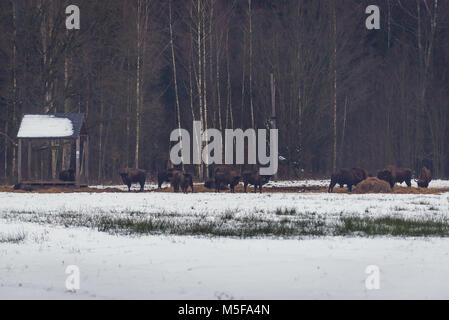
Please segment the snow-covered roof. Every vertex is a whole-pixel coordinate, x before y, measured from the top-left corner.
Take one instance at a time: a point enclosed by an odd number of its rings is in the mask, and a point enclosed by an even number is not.
[[[83,128],[84,118],[84,114],[55,114],[51,115],[24,115],[16,138],[76,138],[80,135]]]

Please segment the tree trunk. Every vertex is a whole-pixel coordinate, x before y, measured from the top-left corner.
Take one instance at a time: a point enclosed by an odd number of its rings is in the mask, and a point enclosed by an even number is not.
[[[253,51],[252,44],[252,5],[251,0],[248,0],[249,20],[249,88],[250,106],[251,126],[254,130],[255,128],[254,107],[253,103],[252,88],[253,75],[252,64]]]
[[[143,103],[143,92],[142,92],[144,77],[143,79],[144,71],[144,63],[145,47],[146,43],[145,39],[147,30],[148,12],[148,4],[146,0],[138,0],[137,17],[136,28],[137,26],[137,59],[136,82],[136,133],[135,156],[135,168],[139,168],[140,157],[141,129],[141,122]]]
[[[203,81],[204,85],[203,87],[204,101],[203,99],[204,105],[204,129],[207,133],[208,125],[208,116],[207,93],[207,79],[206,74],[207,76],[206,63],[206,19],[205,8],[203,8],[202,13],[202,35],[203,41],[202,39],[203,61]],[[206,162],[205,167],[205,175],[207,179],[209,176],[208,164]],[[208,138],[206,135],[206,142]],[[209,161],[208,160],[206,157],[206,161]]]
[[[333,172],[336,172],[337,164],[337,27],[336,4],[336,0],[333,0],[332,5],[333,30],[333,161],[332,166]]]
[[[201,17],[202,15],[201,0],[197,0],[197,38],[198,60],[198,79],[197,83],[199,100],[200,116],[200,120],[202,127],[202,131],[205,126],[204,114],[203,99],[203,78],[202,55],[202,21]],[[200,163],[199,168],[199,172],[200,178],[203,178],[203,167]],[[201,141],[198,143],[202,143]]]
[[[65,53],[64,70],[64,93],[65,91],[64,100],[64,113],[68,113],[71,111],[70,108],[69,91],[70,93],[69,86],[69,70],[71,63],[71,59],[68,52]],[[67,170],[70,166],[70,162],[71,144],[65,143],[64,143],[62,147],[62,168],[63,170]],[[66,37],[68,36],[66,33]]]
[[[232,88],[231,83],[230,64],[229,43],[229,31],[228,29],[226,36],[226,50],[227,72],[227,109],[226,124],[226,129],[230,123],[232,129],[234,129],[234,122],[232,108]],[[227,121],[230,120],[230,122]]]
[[[13,14],[13,38],[12,53],[13,51],[12,60],[12,75],[13,79],[12,80],[13,84],[12,101],[13,108],[12,115],[12,131],[18,126],[17,119],[17,0],[12,0]],[[11,173],[12,177],[15,177],[17,173],[17,169],[16,165],[17,161],[17,150],[14,146],[12,149],[12,171]],[[4,132],[7,134],[9,132]]]
[[[177,120],[179,132],[180,135],[181,133],[181,119],[180,106],[178,90],[177,79],[176,63],[174,47],[173,33],[172,12],[171,0],[169,0],[169,23],[170,37],[170,41],[172,60],[173,73],[175,90],[176,105],[177,113]],[[182,164],[182,168],[184,171],[184,161]],[[183,141],[181,139],[181,150]]]

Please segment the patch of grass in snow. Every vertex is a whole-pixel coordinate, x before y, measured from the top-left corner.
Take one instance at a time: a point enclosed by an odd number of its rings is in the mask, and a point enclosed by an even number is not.
[[[350,214],[342,212],[328,215],[321,213],[307,211],[303,212],[297,209],[282,208],[272,211],[268,211],[261,213],[259,209],[252,212],[241,211],[237,209],[227,210],[220,214],[201,212],[195,214],[179,212],[168,212],[164,211],[148,213],[142,212],[98,212],[94,214],[84,214],[80,212],[47,213],[37,212],[26,212],[4,215],[3,218],[16,219],[24,222],[41,223],[69,227],[86,227],[113,234],[126,235],[190,235],[214,237],[237,237],[242,238],[265,237],[330,236],[382,236],[425,237],[430,236],[449,237],[449,219],[430,216],[425,218],[413,219],[396,215],[384,217],[377,217],[361,216],[356,212]],[[25,240],[25,234],[6,236],[0,234],[0,242],[19,242]]]
[[[291,209],[285,208],[278,208],[277,210],[276,208],[275,214],[279,216],[293,216],[297,214],[296,209],[294,208],[289,208]]]
[[[231,210],[227,209],[221,217],[221,219],[226,221],[233,220],[235,216],[236,212]]]
[[[18,244],[24,241],[26,237],[26,235],[25,231],[21,230],[23,231],[18,231],[14,233],[10,233],[6,234],[0,233],[0,244],[9,243]]]
[[[243,217],[232,221],[228,221],[221,219],[207,220],[178,221],[166,219],[156,219],[152,218],[138,221],[130,218],[118,218],[104,217],[99,220],[98,226],[98,230],[104,232],[129,235],[136,234],[159,234],[182,235],[192,235],[247,238],[265,236],[288,237],[286,236],[326,235],[326,227],[324,223],[316,223],[310,220],[291,221],[287,219],[283,219],[279,221],[265,220],[254,217]]]
[[[368,236],[384,236],[388,235],[392,236],[411,237],[428,237],[432,236],[449,237],[449,221],[441,220],[419,220],[395,218],[391,217],[373,218],[347,217],[341,219],[341,224],[338,225],[336,229],[336,235],[360,235],[360,234]]]

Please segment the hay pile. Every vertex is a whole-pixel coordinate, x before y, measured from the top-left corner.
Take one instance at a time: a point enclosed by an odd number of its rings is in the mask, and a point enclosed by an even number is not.
[[[360,183],[355,187],[354,192],[354,193],[358,194],[373,193],[389,193],[392,191],[388,182],[381,180],[376,177],[370,177]]]

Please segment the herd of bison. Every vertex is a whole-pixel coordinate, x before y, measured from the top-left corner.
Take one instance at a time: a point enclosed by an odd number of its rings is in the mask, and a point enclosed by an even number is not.
[[[235,186],[243,180],[245,193],[249,184],[255,186],[254,193],[259,189],[262,194],[262,186],[270,180],[270,176],[262,176],[256,171],[249,170],[243,171],[241,175],[230,165],[219,165],[214,167],[214,178],[207,180],[204,184],[205,187],[209,189],[214,189],[217,193],[221,190],[227,190],[229,185],[230,193],[235,193]],[[175,193],[179,192],[180,190],[186,194],[189,190],[194,193],[193,175],[177,168],[172,168],[159,172],[157,176],[159,190],[164,182],[170,183]],[[120,170],[120,175],[124,184],[128,186],[130,192],[132,183],[138,183],[141,187],[140,191],[143,191],[146,179],[146,171],[138,169],[127,169]]]
[[[374,191],[370,189],[383,188],[384,192],[392,191],[396,183],[406,183],[408,187],[411,187],[412,175],[412,170],[407,168],[401,168],[394,165],[390,165],[376,173],[378,175],[368,174],[367,170],[360,168],[344,168],[332,174],[328,192],[331,193],[336,185],[343,187],[346,185],[350,193],[354,186],[358,186],[368,188],[367,191]],[[213,171],[213,178],[206,181],[204,185],[207,189],[211,189],[217,192],[230,189],[231,194],[235,192],[235,187],[242,181],[244,185],[244,191],[246,194],[248,185],[254,186],[254,192],[258,191],[262,194],[262,187],[270,180],[271,176],[260,175],[258,170],[245,170],[240,174],[230,165],[216,165]],[[175,193],[180,191],[185,193],[194,192],[193,175],[177,168],[171,168],[157,173],[157,177],[159,190],[164,182],[170,183]],[[120,171],[120,175],[124,184],[128,186],[129,192],[133,183],[140,183],[140,191],[144,190],[147,174],[145,170],[127,168]],[[427,188],[432,179],[430,170],[423,166],[417,181],[418,186],[422,188]],[[60,179],[62,180],[73,179],[73,171],[69,171],[61,172]]]
[[[365,183],[369,185],[381,186],[388,182],[389,188],[393,189],[396,183],[406,183],[408,187],[411,187],[412,175],[412,170],[407,168],[401,168],[394,165],[390,165],[379,171],[376,176],[369,174],[365,169],[359,168],[341,169],[332,175],[330,185],[328,191],[332,192],[334,187],[338,184],[342,187],[346,184],[349,192],[352,192],[352,188],[362,183]],[[418,180],[417,181],[418,186],[422,188],[427,188],[432,179],[430,170],[423,166]]]

